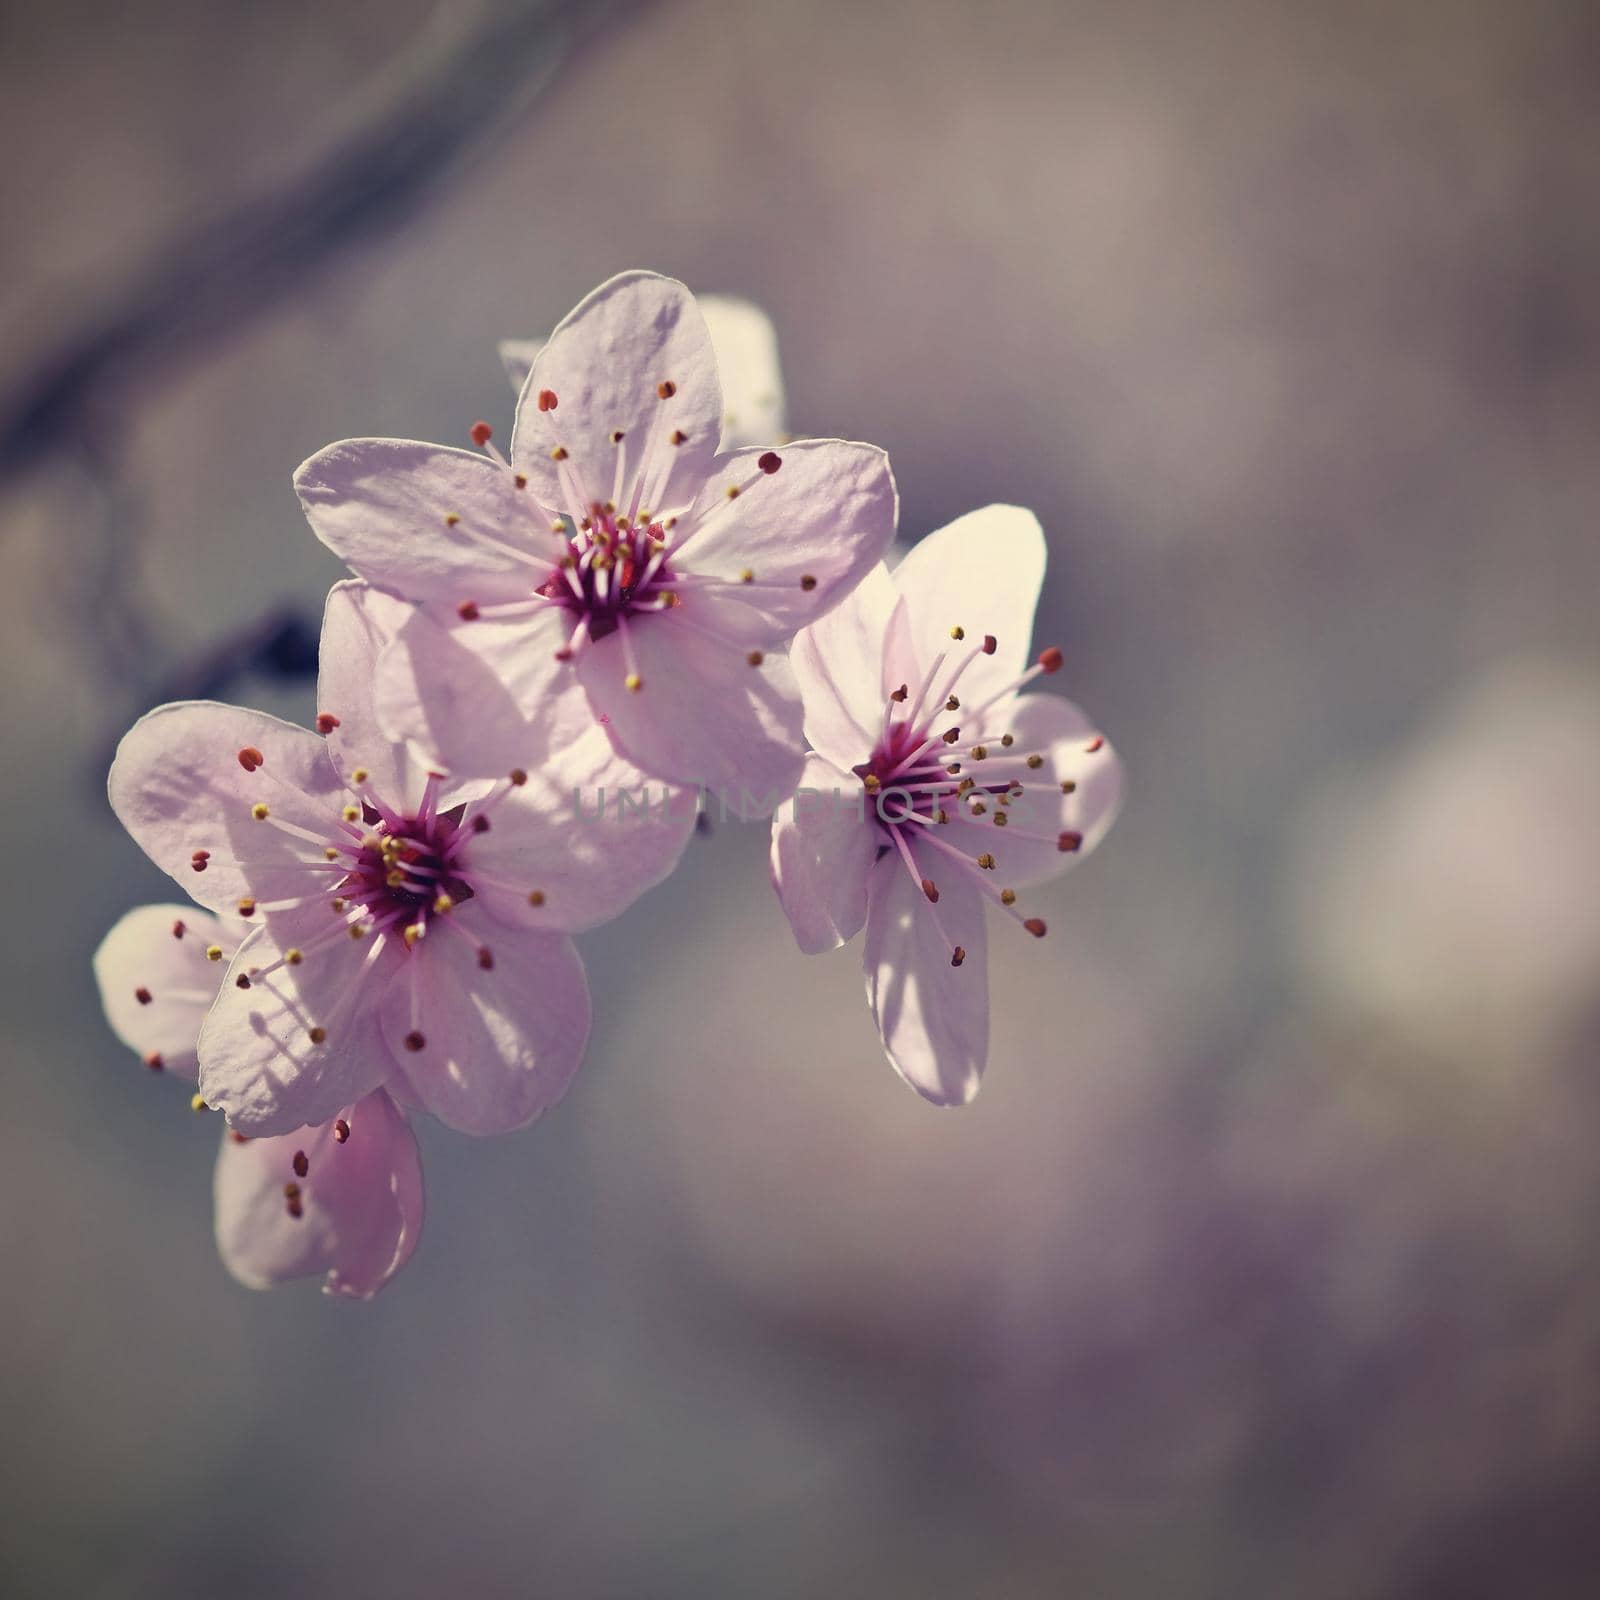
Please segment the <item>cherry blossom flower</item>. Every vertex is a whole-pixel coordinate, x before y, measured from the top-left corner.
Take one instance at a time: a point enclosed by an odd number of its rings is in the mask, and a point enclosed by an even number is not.
[[[695,298],[707,326],[721,384],[723,400],[721,450],[728,451],[750,446],[783,444],[787,439],[786,405],[775,329],[765,311],[743,298],[706,294]],[[502,340],[498,350],[514,389],[521,395],[534,361],[547,339]]]
[[[774,817],[771,860],[774,883],[800,946],[809,954],[835,948],[866,927],[864,955],[869,999],[890,1061],[913,1088],[937,1105],[965,1104],[977,1093],[988,1045],[986,901],[1041,939],[1047,924],[1020,904],[1019,893],[1068,868],[1094,848],[1112,823],[1121,795],[1121,768],[1108,743],[1076,706],[1056,696],[1019,694],[1032,680],[1060,669],[1062,653],[1051,647],[1027,665],[1028,644],[1046,557],[1037,519],[1018,507],[992,506],[965,516],[917,545],[892,575],[880,565],[838,609],[797,635],[790,657],[804,700],[809,757],[797,796]]]
[[[379,729],[373,695],[374,663],[410,608],[361,584],[344,583],[330,593],[321,644],[319,736],[261,713],[202,701],[160,707],[125,735],[110,775],[111,804],[140,846],[207,908],[251,922],[198,1039],[199,1089],[242,1132],[265,1136],[323,1123],[387,1082],[453,1127],[472,1133],[498,1132],[528,1122],[561,1098],[582,1058],[591,1012],[583,968],[568,935],[613,916],[672,869],[693,826],[692,807],[623,822],[580,820],[572,793],[638,781],[596,728],[537,773],[511,765],[520,752],[507,748],[505,777],[463,782],[426,769]],[[221,962],[227,951],[214,942],[206,953]]]
[[[319,1126],[254,1140],[224,1128],[214,1178],[215,1227],[219,1253],[230,1272],[248,1287],[266,1288],[300,1277],[323,1274],[325,1292],[370,1299],[413,1254],[423,1222],[423,1190],[418,1147],[403,1111],[379,1088]],[[189,905],[143,906],[127,913],[105,937],[93,960],[107,1019],[122,1042],[138,1053],[147,1067],[193,1081],[196,1071],[196,1046],[204,1020],[223,983],[223,968],[206,953],[216,947],[229,957],[248,927]]]
[[[315,533],[362,577],[425,608],[426,655],[438,657],[438,632],[489,665],[509,693],[487,707],[451,694],[432,707],[411,690],[415,666],[402,648],[379,665],[404,681],[379,695],[423,719],[385,722],[452,772],[495,772],[508,738],[559,744],[572,727],[603,723],[616,749],[646,772],[671,781],[772,796],[765,809],[793,787],[802,766],[799,703],[779,652],[796,631],[828,612],[880,558],[893,536],[897,500],[886,456],[872,446],[826,439],[718,454],[724,408],[711,341],[692,296],[677,281],[633,271],[602,284],[561,323],[533,362],[507,456],[492,446],[487,424],[472,429],[485,454],[397,440],[352,440],[330,446],[299,468],[295,485]]]

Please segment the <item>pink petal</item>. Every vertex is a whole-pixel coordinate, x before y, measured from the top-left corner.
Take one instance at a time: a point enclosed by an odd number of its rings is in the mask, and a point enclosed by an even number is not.
[[[393,975],[382,1006],[383,1033],[392,1061],[398,1063],[421,1105],[450,1127],[472,1134],[502,1133],[529,1123],[561,1099],[580,1066],[590,1027],[590,1003],[583,967],[574,946],[567,938],[498,926],[493,933],[493,969],[481,968],[472,943],[440,928]],[[420,1039],[420,1048],[408,1048],[407,1038]]]
[[[462,777],[472,775],[502,778],[516,765],[532,771],[555,750],[594,726],[594,716],[571,667],[554,658],[571,630],[567,612],[553,608],[522,621],[494,622],[484,619],[447,628],[421,612],[414,612],[377,661],[376,712],[384,729],[406,738],[413,753],[424,765]]]
[[[807,760],[796,794],[779,808],[773,817],[770,861],[773,882],[802,952],[811,954],[833,949],[854,937],[867,920],[868,884],[880,842],[879,830],[864,813],[860,779],[813,755]]]
[[[189,1081],[197,1076],[196,1045],[203,1020],[224,976],[224,964],[207,960],[206,947],[220,944],[231,957],[237,935],[218,918],[191,905],[157,904],[129,910],[109,931],[94,954],[93,967],[107,1021],[120,1040],[150,1064]]]
[[[785,664],[773,656],[757,667],[750,665],[744,652],[674,625],[677,620],[669,612],[628,630],[643,686],[636,694],[624,686],[629,669],[620,632],[607,636],[583,651],[577,669],[595,711],[604,717],[616,748],[642,770],[677,783],[701,783],[725,796],[729,807],[747,816],[766,815],[796,785],[803,763],[800,702]]]
[[[615,751],[604,728],[597,725],[537,769],[530,769],[528,782],[493,809],[489,832],[473,835],[466,849],[468,877],[484,874],[495,882],[478,884],[476,893],[488,911],[500,920],[549,932],[578,932],[612,919],[672,872],[694,830],[697,793],[650,779]],[[536,890],[539,904],[529,903]]]
[[[324,901],[300,913],[282,916],[252,933],[238,949],[201,1031],[198,1047],[200,1091],[209,1104],[223,1110],[232,1126],[251,1135],[271,1135],[322,1122],[380,1085],[391,1069],[378,1027],[377,1011],[389,972],[403,961],[393,941],[377,948],[374,935],[357,942],[341,935],[319,944],[315,941],[333,920]],[[260,973],[293,945],[306,951],[301,964],[280,966],[264,977]],[[240,975],[251,978],[247,989],[237,986]],[[320,1043],[311,1033],[314,1027],[324,1030]]]
[[[317,713],[338,719],[327,738],[327,750],[335,768],[348,783],[352,769],[366,769],[373,790],[390,806],[413,805],[420,799],[427,767],[411,758],[405,744],[391,739],[380,725],[375,702],[375,679],[379,657],[393,637],[415,613],[415,608],[356,580],[336,584],[328,594],[320,643]]]
[[[916,686],[915,664],[901,659],[906,649],[891,654],[889,642],[904,626],[903,606],[887,568],[880,564],[868,571],[861,583],[830,612],[795,636],[790,653],[791,667],[804,699],[805,737],[812,748],[847,770],[870,757],[881,731],[887,696],[901,681]]]
[[[265,802],[272,815],[322,834],[344,790],[319,737],[264,713],[196,700],[167,705],[148,713],[122,738],[107,784],[112,808],[138,844],[194,898],[214,910],[230,914],[242,897],[270,900],[302,893],[305,887],[305,862],[315,858],[315,847],[251,816],[254,804]],[[240,750],[256,750],[264,759],[264,770],[249,771],[240,763]],[[194,870],[196,852],[207,851],[202,870]]]
[[[940,1106],[965,1105],[976,1095],[988,1052],[988,980],[983,898],[976,887],[940,869],[940,858],[931,852],[923,869],[940,884],[940,900],[932,906],[899,859],[886,856],[874,871],[864,953],[868,995],[886,1051],[897,1071],[921,1096]],[[961,966],[952,966],[953,945],[966,951]]]
[[[525,598],[548,575],[551,511],[537,503],[533,487],[517,490],[509,473],[486,457],[469,451],[404,440],[356,439],[329,445],[298,468],[294,482],[306,515],[319,539],[361,577],[406,598],[451,607],[468,600],[484,604]]]
[[[769,316],[753,303],[736,297],[703,295],[696,297],[710,337],[720,377],[723,400],[721,448],[725,450],[776,443],[787,431],[784,391],[775,330]],[[497,348],[514,391],[520,396],[545,339],[502,340]]]
[[[536,358],[520,404],[509,457],[545,505],[582,517],[585,507],[569,505],[551,452],[563,448],[588,500],[611,499],[619,448],[624,454],[622,508],[650,454],[645,488],[652,511],[687,506],[703,481],[721,433],[722,402],[714,355],[705,323],[688,290],[679,281],[635,270],[613,278],[586,297],[558,326]],[[673,430],[686,436],[677,447],[665,442]],[[659,399],[658,385],[674,385],[670,399]],[[555,406],[541,409],[540,395],[554,395]]]
[[[379,1291],[409,1259],[420,1237],[425,1207],[420,1158],[414,1135],[401,1109],[380,1089],[340,1112],[349,1134],[341,1142],[332,1121],[277,1136],[239,1142],[224,1133],[214,1176],[215,1226],[218,1250],[229,1271],[248,1288],[265,1289],[299,1277],[326,1273],[325,1291],[365,1299]],[[299,1216],[292,1215],[286,1188],[296,1186]],[[296,1156],[303,1156],[304,1174],[297,1170]]]
[[[673,563],[676,570],[719,579],[729,585],[724,596],[756,611],[780,640],[831,610],[882,558],[896,531],[897,494],[886,454],[876,447],[836,440],[806,440],[769,450],[754,448],[720,458],[689,518],[702,525],[686,536]],[[781,463],[769,474],[758,462]],[[729,487],[740,490],[736,500],[726,498]],[[753,573],[753,582],[741,581],[745,570]]]
[[[907,600],[912,634],[920,658],[929,665],[943,652],[953,665],[960,650],[970,651],[986,635],[994,636],[998,645],[993,655],[976,655],[959,680],[960,700],[974,706],[1013,681],[1030,663],[1030,644],[1034,613],[1044,574],[1046,553],[1043,535],[1034,513],[1016,506],[992,505],[965,515],[918,543],[894,571],[895,584]],[[966,632],[965,643],[953,642],[950,629],[959,626]]]
[[[995,747],[999,734],[1009,730],[1015,741],[1010,753],[1045,757],[1036,780],[1028,773],[1023,794],[1011,803],[1005,828],[994,827],[992,812],[973,819],[964,806],[949,806],[951,822],[942,837],[973,854],[987,852],[995,857],[993,880],[997,886],[1019,888],[1045,881],[1069,869],[1096,847],[1114,822],[1123,796],[1123,769],[1115,752],[1080,708],[1060,696],[1036,691],[996,706],[983,725],[991,755],[1003,754]],[[963,770],[981,779],[983,764],[968,762]],[[1070,794],[1060,792],[1063,779],[1076,785]]]

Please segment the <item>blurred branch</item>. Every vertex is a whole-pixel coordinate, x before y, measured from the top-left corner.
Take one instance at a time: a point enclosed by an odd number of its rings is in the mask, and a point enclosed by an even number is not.
[[[100,459],[134,393],[169,375],[209,342],[235,333],[358,243],[369,241],[408,217],[436,184],[534,100],[579,43],[638,0],[497,0],[484,23],[455,41],[430,37],[384,74],[335,146],[304,172],[179,235],[137,270],[122,288],[88,298],[94,311],[0,401],[0,481],[28,469],[59,450],[77,451],[90,438]]]

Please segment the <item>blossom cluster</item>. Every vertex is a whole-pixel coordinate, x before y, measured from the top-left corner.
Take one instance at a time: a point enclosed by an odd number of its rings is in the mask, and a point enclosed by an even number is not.
[[[1018,897],[1088,853],[1112,823],[1121,770],[1104,736],[1067,700],[1021,691],[1063,665],[1059,649],[1028,653],[1046,546],[1032,513],[1004,505],[973,512],[924,540],[891,572],[898,495],[885,452],[860,442],[787,437],[771,324],[751,305],[693,298],[676,280],[636,270],[602,284],[541,343],[507,342],[501,354],[521,394],[508,447],[474,423],[471,450],[393,439],[346,439],[302,464],[294,482],[310,528],[354,573],[327,596],[314,729],[212,701],[161,705],[122,739],[108,780],[111,805],[131,836],[194,902],[133,909],[106,936],[93,963],[110,1025],[150,1068],[194,1082],[193,1105],[225,1115],[215,1180],[216,1238],[227,1267],[252,1287],[321,1274],[328,1291],[370,1297],[407,1261],[422,1229],[423,1187],[413,1119],[423,1112],[470,1136],[524,1127],[559,1101],[581,1065],[590,1028],[591,996],[573,936],[617,916],[675,869],[708,793],[758,796],[772,818],[771,879],[803,952],[822,952],[864,932],[867,993],[889,1061],[927,1101],[959,1106],[975,1095],[987,1054],[986,902],[1040,938],[1047,927]]]

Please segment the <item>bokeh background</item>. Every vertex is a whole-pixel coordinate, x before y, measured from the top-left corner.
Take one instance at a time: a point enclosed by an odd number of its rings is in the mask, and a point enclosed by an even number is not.
[[[0,5],[0,493],[7,895],[0,1175],[0,1589],[19,1595],[1100,1596],[1591,1596],[1600,1560],[1600,830],[1600,365],[1600,12],[1578,1],[684,0],[612,8],[336,0],[125,5]],[[423,1127],[431,1206],[419,1255],[372,1306],[237,1288],[214,1259],[209,1190],[217,1126],[115,1044],[99,1018],[88,954],[123,909],[171,890],[118,831],[102,799],[108,747],[149,703],[202,686],[298,716],[312,710],[297,629],[339,571],[298,517],[289,473],[328,440],[362,432],[458,440],[475,417],[510,423],[495,340],[548,328],[593,283],[636,264],[758,300],[777,320],[795,427],[887,446],[911,538],[994,498],[1035,506],[1052,541],[1040,633],[1127,760],[1131,802],[1101,853],[1045,894],[1051,940],[997,942],[993,1064],[970,1110],[936,1113],[899,1084],[875,1044],[854,951],[800,958],[766,882],[764,829],[720,828],[632,916],[584,940],[600,1010],[588,1067],[559,1111],[517,1137],[477,1142]]]

